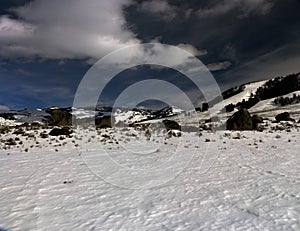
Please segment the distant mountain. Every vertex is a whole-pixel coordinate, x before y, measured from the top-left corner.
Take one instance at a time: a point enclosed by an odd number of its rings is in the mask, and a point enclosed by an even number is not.
[[[47,116],[48,115],[44,109],[23,109],[21,110],[14,110],[8,111],[4,113],[0,113],[0,117],[1,117],[8,120],[14,120],[17,122],[24,123],[41,122],[45,121],[45,116]]]

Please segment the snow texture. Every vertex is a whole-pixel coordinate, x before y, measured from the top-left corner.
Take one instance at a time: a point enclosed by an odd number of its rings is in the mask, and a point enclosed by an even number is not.
[[[112,185],[93,173],[80,155],[83,152],[93,152],[100,156],[103,151],[94,149],[94,144],[104,137],[95,135],[93,131],[78,131],[77,136],[60,141],[50,138],[46,140],[38,136],[25,144],[0,152],[1,173],[0,178],[0,226],[10,230],[221,230],[300,230],[300,187],[299,128],[295,128],[292,132],[267,130],[263,132],[204,132],[200,139],[198,133],[186,133],[181,152],[196,152],[190,164],[178,175],[167,183],[150,189],[140,190],[127,189]],[[203,154],[208,145],[218,145],[220,152],[214,163],[206,173],[202,173],[201,165]],[[178,138],[171,138],[159,147],[161,156],[170,154]],[[103,145],[109,150],[116,148],[115,144],[107,143]],[[27,146],[33,145],[28,152],[24,151]],[[145,161],[152,155],[143,155]],[[14,135],[8,133],[7,138]],[[148,144],[144,139],[141,143]],[[107,134],[112,134],[108,128]],[[54,144],[48,144],[50,139]],[[131,180],[124,177],[124,181]]]

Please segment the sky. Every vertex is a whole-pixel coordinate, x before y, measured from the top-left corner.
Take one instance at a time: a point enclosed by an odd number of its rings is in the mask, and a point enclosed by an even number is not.
[[[168,44],[186,50],[203,62],[215,79],[222,90],[247,82],[271,78],[291,73],[300,72],[300,16],[300,0],[150,0],[6,0],[1,0],[0,8],[0,109],[43,108],[52,105],[71,106],[78,87],[86,73],[98,60],[119,49],[146,43]],[[106,94],[115,97],[116,92],[122,92],[133,79],[143,80],[148,76],[178,76],[173,70],[168,71],[158,68],[145,67],[123,72],[123,78],[107,87]],[[166,58],[175,62],[180,56]],[[149,54],[137,51],[145,56]],[[157,46],[164,51],[165,47]]]

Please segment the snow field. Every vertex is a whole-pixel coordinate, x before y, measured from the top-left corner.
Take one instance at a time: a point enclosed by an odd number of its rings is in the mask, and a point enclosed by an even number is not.
[[[183,171],[168,182],[157,187],[141,190],[122,188],[112,185],[90,171],[82,156],[82,152],[95,152],[101,156],[101,150],[94,143],[102,138],[91,131],[82,131],[78,133],[78,139],[72,138],[80,146],[76,147],[71,141],[64,146],[58,146],[56,151],[44,140],[44,147],[34,147],[27,152],[14,148],[0,151],[1,172],[0,177],[0,226],[13,230],[170,230],[218,230],[222,229],[255,230],[259,229],[278,230],[300,230],[300,186],[299,128],[289,133],[284,131],[244,132],[220,132],[212,133],[204,132],[200,138],[197,133],[186,133],[187,139],[183,139],[182,152],[191,152],[198,150],[190,163]],[[212,166],[204,175],[201,166],[204,151],[210,145],[217,145],[220,151]],[[159,155],[172,154],[173,146],[178,138],[173,137],[161,145]],[[115,141],[108,139],[104,145],[106,150],[117,149]],[[153,158],[151,154],[137,157],[146,162],[147,158]],[[114,135],[108,128],[107,134]],[[117,132],[115,136],[124,136]],[[124,177],[125,182],[130,180]]]

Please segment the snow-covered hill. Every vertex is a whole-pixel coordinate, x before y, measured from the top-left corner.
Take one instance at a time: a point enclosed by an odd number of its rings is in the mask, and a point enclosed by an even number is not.
[[[261,101],[248,110],[254,114],[258,114],[262,116],[271,118],[276,116],[277,114],[285,112],[288,112],[293,115],[293,118],[297,119],[295,120],[300,120],[300,103],[282,106],[274,103],[274,100],[278,97],[274,97],[276,98],[273,98]],[[282,96],[283,97],[293,97],[294,94],[299,95],[300,95],[300,91],[296,91]]]
[[[217,112],[218,111],[220,112],[225,109],[223,107],[230,104],[234,104],[234,105],[244,100],[248,100],[250,98],[251,94],[255,94],[255,93],[259,87],[263,86],[267,81],[260,81],[258,82],[250,83],[245,85],[245,87],[243,91],[229,98],[228,98],[217,104],[212,107],[212,110]]]
[[[184,111],[175,107],[166,107],[159,110],[142,109],[138,109],[136,108],[132,110],[126,110],[116,109],[113,113],[113,117],[115,118],[116,122],[117,123],[121,122],[126,124],[130,124],[140,122],[147,120],[151,120],[165,118],[175,116],[180,114],[184,112]]]

